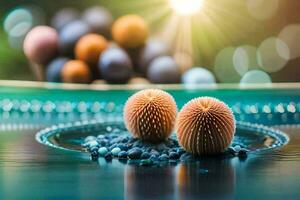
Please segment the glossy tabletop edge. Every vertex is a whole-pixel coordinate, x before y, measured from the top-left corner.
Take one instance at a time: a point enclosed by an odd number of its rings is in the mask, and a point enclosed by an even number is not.
[[[59,83],[55,83],[32,81],[26,81],[4,80],[0,80],[0,87],[10,87],[40,89],[50,89],[73,90],[105,90],[103,91],[112,90],[136,90],[148,88],[158,88],[168,90],[228,90],[226,89],[235,90],[265,90],[288,89],[300,89],[300,83],[293,82],[287,83],[258,84],[253,84],[243,85],[227,83],[211,84],[188,85],[178,84],[139,84],[135,85],[125,84],[120,85],[104,84],[81,84]]]

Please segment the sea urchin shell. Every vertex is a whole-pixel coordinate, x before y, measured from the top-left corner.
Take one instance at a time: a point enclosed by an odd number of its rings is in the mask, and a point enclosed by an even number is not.
[[[138,92],[129,98],[125,105],[124,112],[124,118],[127,129],[133,134],[133,136],[149,142],[157,143],[162,141],[166,139],[171,133],[173,129],[175,123],[177,111],[177,107],[175,102],[172,96],[166,92],[156,89],[147,89]]]
[[[235,120],[231,110],[226,104],[219,100],[214,98],[208,97],[200,97],[192,100],[187,103],[178,114],[177,125],[177,134],[178,140],[185,150],[198,155],[209,155],[221,153],[225,151],[231,143],[235,132]]]

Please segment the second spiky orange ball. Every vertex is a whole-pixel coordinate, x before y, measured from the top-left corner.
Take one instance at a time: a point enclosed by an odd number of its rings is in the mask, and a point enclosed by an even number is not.
[[[175,101],[171,95],[161,90],[155,89],[147,89],[138,92],[129,98],[125,105],[124,112],[124,119],[127,129],[132,133],[134,137],[139,138],[142,140],[150,142],[155,143],[161,142],[168,138],[172,132],[175,123],[177,112],[177,107]]]
[[[185,150],[194,154],[201,155],[211,155],[218,154],[224,152],[228,148],[232,141],[234,136],[235,130],[235,120],[232,112],[230,108],[223,102],[215,98],[207,97],[199,97],[201,98],[196,98],[188,102],[181,110],[178,115],[177,122],[177,137],[180,144]]]

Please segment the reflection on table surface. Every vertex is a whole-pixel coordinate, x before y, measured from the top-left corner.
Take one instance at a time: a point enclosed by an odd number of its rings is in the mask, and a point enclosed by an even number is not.
[[[210,158],[193,164],[181,163],[176,166],[155,167],[151,168],[145,167],[138,167],[127,164],[123,164],[115,160],[107,164],[100,159],[99,163],[91,162],[87,154],[67,152],[45,146],[36,142],[34,136],[36,131],[1,131],[0,136],[0,172],[2,179],[0,186],[0,199],[46,199],[56,198],[89,199],[195,199],[231,199],[235,198],[242,199],[293,199],[300,194],[298,187],[300,176],[298,172],[300,164],[300,128],[288,128],[283,130],[290,134],[291,140],[289,144],[281,149],[260,155],[250,155],[245,161],[234,158],[229,160]]]

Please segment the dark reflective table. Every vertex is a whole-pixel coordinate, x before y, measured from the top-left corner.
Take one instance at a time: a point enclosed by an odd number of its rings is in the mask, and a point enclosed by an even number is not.
[[[175,166],[156,167],[150,168],[124,164],[114,160],[110,163],[99,163],[90,161],[88,154],[61,150],[49,147],[39,143],[35,139],[36,132],[46,126],[63,122],[104,117],[98,114],[96,101],[103,102],[114,102],[115,106],[111,104],[100,105],[100,110],[104,110],[108,117],[111,109],[117,109],[133,91],[122,91],[118,90],[106,91],[80,89],[76,90],[33,88],[26,88],[18,86],[3,86],[0,90],[1,102],[0,147],[0,199],[143,199],[298,199],[300,195],[299,185],[300,181],[300,127],[298,127],[298,105],[300,97],[300,90],[296,88],[245,90],[228,89],[183,91],[175,90],[170,90],[178,101],[179,107],[187,100],[194,96],[205,95],[216,96],[226,101],[233,109],[237,118],[277,126],[290,136],[290,142],[282,148],[259,154],[250,154],[247,159],[234,158],[230,159],[205,159],[196,163],[181,163]],[[57,106],[52,108],[50,102],[66,103],[59,111]],[[67,101],[71,103],[72,112],[68,112]]]

